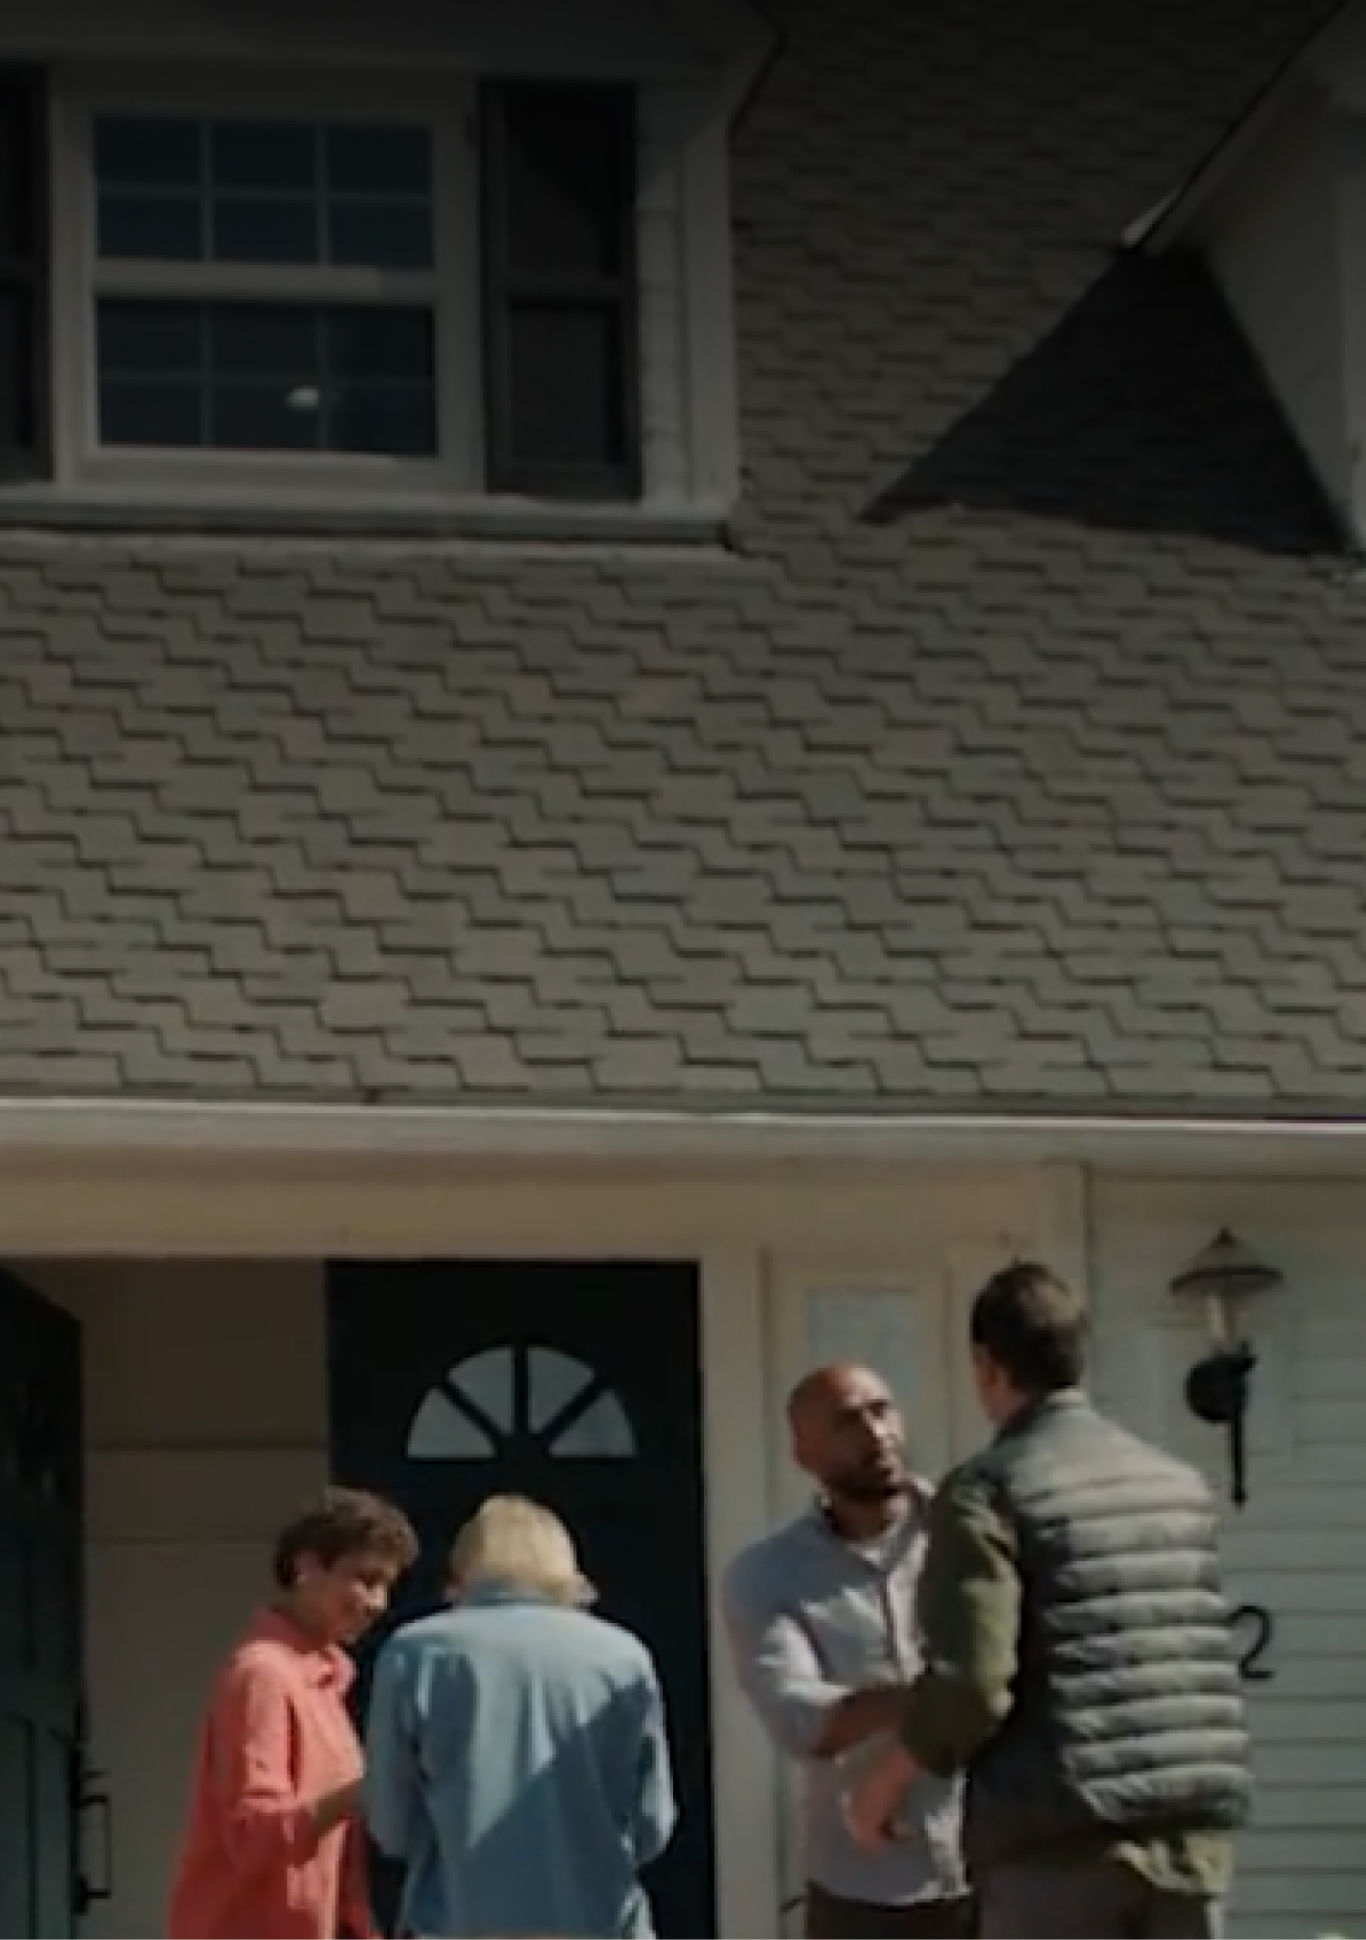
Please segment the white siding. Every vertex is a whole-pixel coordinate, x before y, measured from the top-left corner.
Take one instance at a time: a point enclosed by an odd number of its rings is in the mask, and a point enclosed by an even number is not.
[[[1206,219],[1209,255],[1214,273],[1262,365],[1311,464],[1334,505],[1342,510],[1351,498],[1351,477],[1343,341],[1344,294],[1338,257],[1338,184],[1327,124],[1317,120],[1270,147],[1255,170]]]
[[[1181,1395],[1184,1373],[1203,1347],[1200,1317],[1181,1315],[1166,1288],[1172,1276],[1226,1223],[1287,1275],[1283,1292],[1266,1297],[1249,1317],[1260,1354],[1250,1426],[1249,1502],[1243,1513],[1228,1509],[1226,1552],[1234,1598],[1266,1605],[1277,1625],[1267,1659],[1273,1680],[1250,1686],[1258,1790],[1254,1826],[1242,1842],[1233,1929],[1240,1936],[1366,1935],[1366,1407],[1366,1202],[1358,1185],[1098,1180],[1092,1193],[1092,1280],[1097,1309],[1097,1393],[1103,1404],[1144,1432],[1198,1460],[1227,1500],[1226,1436],[1191,1419]]]

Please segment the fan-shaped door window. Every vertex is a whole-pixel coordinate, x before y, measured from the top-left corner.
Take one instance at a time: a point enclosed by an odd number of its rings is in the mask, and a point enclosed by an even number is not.
[[[590,1365],[555,1348],[518,1344],[487,1349],[460,1362],[427,1392],[413,1416],[407,1439],[407,1456],[416,1461],[486,1460],[496,1458],[516,1442],[531,1442],[541,1453],[556,1459],[627,1459],[637,1448],[629,1417],[620,1399]]]

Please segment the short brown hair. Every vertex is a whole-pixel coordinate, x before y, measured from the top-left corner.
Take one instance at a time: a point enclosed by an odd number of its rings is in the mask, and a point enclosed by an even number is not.
[[[1044,1394],[1079,1385],[1085,1371],[1087,1316],[1084,1298],[1048,1267],[1030,1262],[1017,1262],[994,1275],[977,1294],[970,1314],[971,1344],[984,1350],[1022,1394]]]
[[[330,1487],[285,1526],[277,1538],[273,1560],[273,1574],[280,1588],[291,1588],[295,1584],[298,1562],[307,1554],[328,1568],[345,1557],[364,1553],[393,1566],[397,1574],[407,1570],[417,1558],[419,1545],[411,1523],[398,1507],[375,1494],[350,1488]]]

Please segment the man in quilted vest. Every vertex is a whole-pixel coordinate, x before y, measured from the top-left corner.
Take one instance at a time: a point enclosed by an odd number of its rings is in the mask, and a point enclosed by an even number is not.
[[[1217,1518],[1205,1483],[1190,1467],[1122,1430],[1095,1411],[1082,1390],[1086,1320],[1083,1299],[1046,1267],[1019,1263],[994,1276],[975,1298],[970,1327],[976,1386],[996,1433],[989,1447],[950,1474],[935,1497],[918,1606],[926,1667],[906,1689],[899,1740],[855,1786],[847,1805],[853,1835],[871,1849],[893,1839],[904,1789],[922,1773],[966,1772],[964,1850],[986,1940],[1130,1935],[1151,1940],[1198,1940],[1220,1932],[1220,1907],[1232,1879],[1234,1832],[1245,1818],[1250,1790],[1247,1731],[1216,1548]]]

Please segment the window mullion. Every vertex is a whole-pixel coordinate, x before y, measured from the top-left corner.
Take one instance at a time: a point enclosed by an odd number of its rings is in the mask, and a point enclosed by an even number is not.
[[[212,449],[213,442],[214,319],[208,305],[202,303],[198,309],[199,407],[200,442],[204,449]]]
[[[438,295],[437,279],[432,273],[382,274],[330,265],[285,265],[121,260],[106,259],[95,266],[95,288],[102,295],[165,297],[196,296],[266,302],[327,301],[385,306],[435,303]]]
[[[320,308],[314,318],[315,365],[318,375],[320,396],[319,400],[315,442],[321,450],[330,448],[334,408],[333,383],[330,354],[331,346],[326,312]]]

